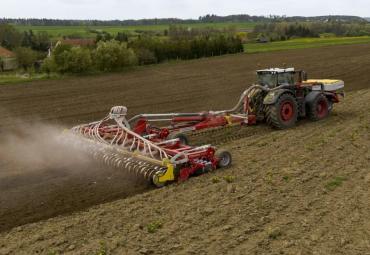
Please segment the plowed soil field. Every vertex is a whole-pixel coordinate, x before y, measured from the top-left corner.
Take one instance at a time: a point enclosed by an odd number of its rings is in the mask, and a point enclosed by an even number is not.
[[[318,122],[301,121],[297,127],[286,131],[273,131],[264,126],[252,127],[249,135],[228,142],[215,137],[215,143],[230,150],[234,156],[234,167],[198,177],[181,184],[176,184],[157,190],[135,180],[128,180],[124,173],[98,167],[67,170],[60,166],[46,169],[28,169],[11,161],[0,161],[0,254],[175,254],[370,254],[370,199],[370,131],[370,94],[368,72],[370,64],[370,45],[355,45],[250,55],[245,54],[156,66],[119,74],[0,86],[0,114],[2,118],[0,134],[6,134],[20,123],[27,126],[31,120],[66,127],[82,122],[95,120],[105,115],[112,105],[127,105],[130,113],[204,110],[229,108],[233,106],[242,90],[254,81],[254,70],[270,66],[293,66],[307,70],[311,78],[339,78],[345,80],[348,94],[343,103],[336,105],[333,113],[328,119]]]

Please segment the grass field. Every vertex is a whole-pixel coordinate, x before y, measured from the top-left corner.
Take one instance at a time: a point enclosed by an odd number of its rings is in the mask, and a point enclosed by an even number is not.
[[[294,39],[286,41],[281,41],[269,43],[248,43],[244,45],[245,52],[250,53],[264,52],[284,50],[295,49],[310,48],[314,48],[318,47],[339,45],[356,44],[370,43],[370,36],[365,36],[363,37],[343,37],[321,38],[304,38]]]
[[[54,73],[48,76],[47,74],[34,74],[30,75],[26,74],[22,74],[15,72],[7,72],[5,73],[0,73],[0,85],[7,84],[13,84],[18,83],[29,82],[38,80],[55,79],[62,78],[62,76]]]
[[[127,32],[135,32],[136,30],[147,31],[156,31],[160,32],[165,30],[169,28],[169,25],[143,25],[121,26],[38,26],[16,25],[16,28],[21,31],[27,31],[31,29],[35,32],[41,31],[45,31],[52,37],[59,37],[71,35],[78,35],[82,37],[95,37],[95,34],[90,32],[92,30],[99,30],[108,32],[113,34],[124,31]],[[181,24],[181,26],[191,27],[194,28],[209,27],[220,28],[218,29],[226,28],[231,26],[235,26],[237,30],[247,31],[252,30],[256,23],[250,22],[233,23],[225,22],[223,23],[208,23],[186,24]]]

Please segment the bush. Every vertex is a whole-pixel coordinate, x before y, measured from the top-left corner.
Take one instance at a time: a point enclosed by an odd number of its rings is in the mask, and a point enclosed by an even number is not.
[[[69,52],[67,56],[67,61],[66,70],[67,72],[76,73],[81,73],[86,72],[92,69],[92,62],[91,53],[89,49],[78,47],[73,47]]]
[[[47,59],[43,65],[42,69],[48,73],[55,71],[62,73],[81,73],[86,72],[92,69],[92,59],[90,50],[85,48],[79,47],[72,47],[64,45],[58,45],[53,52],[52,57]]]
[[[139,65],[144,65],[153,64],[157,63],[157,59],[155,55],[152,51],[149,50],[144,48],[140,48],[140,49],[135,50],[136,56],[137,56]]]
[[[55,63],[54,58],[50,57],[48,57],[44,59],[41,67],[41,71],[47,73],[48,75],[53,72],[55,72],[57,71],[57,67]]]
[[[106,42],[101,41],[97,44],[97,48],[94,52],[94,58],[97,69],[101,71],[110,71],[122,69],[123,67],[132,66],[137,64],[137,58],[133,50],[127,48],[127,45],[114,40]]]
[[[25,70],[26,70],[33,66],[33,65],[37,59],[38,53],[29,48],[23,47],[19,47],[18,49],[17,47],[15,51],[19,65]]]
[[[60,44],[55,47],[55,48],[52,55],[52,58],[54,62],[55,71],[63,73],[67,68],[68,62],[68,58],[69,52],[70,52],[72,47],[69,45]]]

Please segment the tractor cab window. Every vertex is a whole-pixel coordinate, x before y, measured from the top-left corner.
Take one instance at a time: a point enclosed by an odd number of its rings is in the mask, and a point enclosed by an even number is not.
[[[276,86],[276,75],[275,73],[261,72],[257,74],[258,84],[265,86],[271,87],[271,88]]]
[[[294,85],[294,74],[292,73],[287,72],[285,73],[279,73],[278,76],[278,85]]]

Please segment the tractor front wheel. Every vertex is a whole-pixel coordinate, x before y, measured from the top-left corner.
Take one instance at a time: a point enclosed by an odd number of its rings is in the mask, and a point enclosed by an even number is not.
[[[308,116],[310,120],[316,121],[321,120],[327,117],[332,107],[330,104],[330,103],[327,98],[323,94],[319,94],[313,101],[308,103]]]
[[[280,129],[284,129],[289,128],[294,126],[297,120],[298,114],[298,107],[297,102],[294,96],[290,94],[282,94],[277,100],[274,104],[268,106],[266,110],[266,120],[269,125],[275,128]]]

